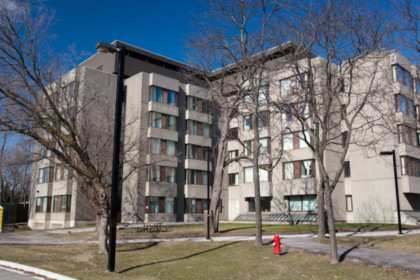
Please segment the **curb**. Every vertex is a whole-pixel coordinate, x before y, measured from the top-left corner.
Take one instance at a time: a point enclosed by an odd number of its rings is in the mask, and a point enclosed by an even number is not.
[[[21,271],[28,272],[37,276],[45,277],[49,279],[58,280],[77,280],[77,279],[69,277],[52,272],[45,270],[29,266],[16,263],[7,261],[0,260],[0,266],[7,268],[10,268],[15,269]]]

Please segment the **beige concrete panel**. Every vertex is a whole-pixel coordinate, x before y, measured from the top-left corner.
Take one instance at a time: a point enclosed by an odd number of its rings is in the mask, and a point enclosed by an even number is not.
[[[191,144],[203,146],[210,147],[211,145],[211,138],[201,136],[197,135],[187,134],[185,136],[185,143],[187,144]]]
[[[411,193],[420,194],[420,177],[418,177],[403,175],[401,178],[400,183],[401,181],[401,191],[404,193]]]
[[[185,91],[187,96],[192,96],[200,98],[205,100],[209,100],[211,99],[211,95],[209,91],[208,90],[198,86],[190,84],[186,84],[185,87]]]
[[[180,85],[178,80],[174,79],[164,76],[155,73],[151,73],[149,77],[149,86],[156,86],[170,90],[177,92],[179,91],[179,87]]]
[[[146,214],[145,215],[145,221],[148,222],[176,222],[176,214],[152,213],[148,213]]]
[[[150,101],[148,103],[148,110],[149,112],[152,111],[175,116],[179,117],[179,108],[176,106],[162,103]]]
[[[317,192],[317,179],[315,178],[310,178],[308,179],[300,179],[288,180],[284,180],[278,183],[280,186],[282,190],[283,195],[309,195],[316,194]]]
[[[185,184],[184,187],[185,194],[185,198],[207,198],[207,186],[205,185],[186,184]]]
[[[168,197],[176,197],[177,195],[177,187],[176,183],[157,182],[153,182],[147,181],[145,184],[145,196],[149,196]]]
[[[55,195],[60,195],[71,194],[71,192],[68,192],[67,189],[67,182],[69,181],[65,180],[67,181],[57,181],[53,183],[53,188],[52,193],[53,197]]]
[[[149,127],[147,131],[147,137],[150,138],[158,138],[167,140],[178,141],[178,132],[176,131],[169,130],[165,129],[150,127]]]
[[[210,124],[212,123],[212,119],[211,115],[194,111],[188,110],[186,110],[185,118],[188,120],[188,119],[197,121]]]
[[[184,221],[187,222],[199,222],[204,220],[204,216],[203,215],[205,214],[184,214]]]
[[[149,164],[165,166],[173,167],[177,167],[178,165],[178,158],[164,155],[160,155],[148,154],[146,157],[146,163]]]
[[[239,178],[240,182],[242,180],[241,171],[242,170],[241,166],[237,163],[234,163],[230,164],[227,168],[227,172],[228,174],[233,173],[239,173]]]
[[[202,160],[190,159],[186,159],[185,162],[185,169],[191,169],[202,170],[207,171],[207,161]],[[210,172],[212,171],[212,167],[210,163]]]

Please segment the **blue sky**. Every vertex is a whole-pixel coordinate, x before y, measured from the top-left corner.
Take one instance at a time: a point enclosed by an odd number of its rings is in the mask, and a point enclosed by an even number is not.
[[[127,0],[119,2],[115,0],[104,0],[100,1],[94,0],[48,0],[43,3],[50,9],[55,10],[55,22],[50,30],[54,37],[51,45],[55,51],[61,53],[66,52],[69,46],[74,45],[78,53],[83,52],[95,53],[95,44],[99,41],[111,42],[117,39],[133,45],[173,59],[186,62],[186,41],[194,30],[192,23],[205,7],[204,1],[196,0],[162,0],[158,1],[142,0]]]

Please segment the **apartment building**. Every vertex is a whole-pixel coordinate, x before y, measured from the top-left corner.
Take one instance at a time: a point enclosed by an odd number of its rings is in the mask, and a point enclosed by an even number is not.
[[[123,155],[143,164],[134,171],[127,166],[123,167],[123,172],[127,177],[121,188],[121,221],[133,223],[140,221],[201,221],[207,205],[207,184],[211,177],[207,172],[208,147],[215,146],[219,120],[210,109],[211,94],[200,79],[191,78],[190,66],[132,46],[116,41],[127,48],[125,75],[126,98],[124,116],[125,126],[123,142],[126,148],[132,139],[138,139],[133,149]],[[380,61],[390,79],[382,85],[387,88],[383,94],[393,101],[391,107],[395,131],[387,134],[386,141],[373,152],[352,144],[346,158],[345,168],[339,183],[333,193],[335,216],[338,221],[396,223],[396,205],[392,158],[379,155],[378,150],[396,150],[398,170],[399,195],[404,223],[416,224],[420,218],[420,131],[419,127],[420,85],[419,69],[399,53],[390,52]],[[240,141],[233,140],[228,142],[229,158],[233,159],[241,155],[250,155],[252,151],[253,125],[258,125],[260,129],[261,156],[259,173],[263,216],[272,221],[288,221],[295,216],[315,217],[317,205],[317,190],[320,176],[313,153],[303,138],[309,139],[308,132],[302,129],[292,112],[299,104],[291,104],[281,112],[268,107],[260,109],[259,123],[253,124],[249,115],[244,114],[230,122],[231,135],[235,135]],[[73,226],[94,220],[94,215],[76,182],[72,180],[66,168],[48,157],[34,164],[33,189],[34,206],[31,211],[29,225],[33,228],[48,228]],[[221,220],[251,220],[255,213],[252,162],[241,159],[226,166],[221,205]],[[270,78],[261,89],[261,99],[290,95],[301,89],[299,79],[294,72],[286,68],[282,57],[288,53],[279,51],[268,63],[275,66]],[[80,65],[84,72],[84,80],[106,81],[110,92],[115,90],[116,61],[113,54],[97,53]],[[325,153],[328,169],[335,170],[338,159],[333,150]],[[265,168],[279,150],[283,157],[273,169]],[[311,108],[302,108],[302,112],[309,114]]]

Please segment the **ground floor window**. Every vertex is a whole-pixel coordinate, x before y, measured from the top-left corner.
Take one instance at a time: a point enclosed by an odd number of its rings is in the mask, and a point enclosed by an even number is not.
[[[315,211],[315,195],[305,195],[301,196],[290,196],[289,199],[289,211],[292,212],[301,212],[305,211],[308,212]]]
[[[271,203],[272,197],[261,197],[260,199],[261,211],[264,212],[270,212],[271,210]],[[246,198],[246,200],[248,203],[248,212],[255,212],[255,201],[254,197],[249,197],[251,198]]]
[[[36,207],[35,211],[38,212],[44,212],[42,213],[50,212],[51,210],[51,197],[37,197],[36,200]]]
[[[208,209],[207,204],[207,199],[188,198],[186,199],[185,208],[185,213],[198,214],[204,213],[204,211]]]
[[[348,212],[352,212],[353,210],[353,208],[352,195],[346,195],[346,211]]]
[[[176,199],[172,197],[164,197],[148,196],[150,197],[146,197],[146,211],[149,213],[162,213],[171,214],[175,213],[175,203]]]
[[[53,197],[53,212],[60,212],[69,213],[71,208],[71,195],[59,195]]]

